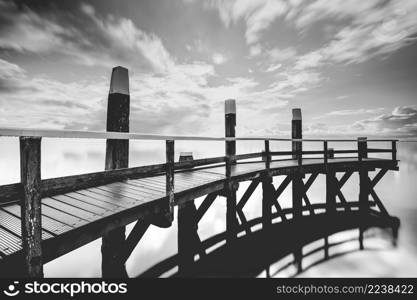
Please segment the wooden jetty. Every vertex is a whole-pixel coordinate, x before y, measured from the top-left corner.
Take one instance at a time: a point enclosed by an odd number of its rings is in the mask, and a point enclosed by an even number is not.
[[[375,191],[375,186],[389,170],[399,170],[396,154],[396,140],[371,140],[362,137],[354,140],[302,139],[301,109],[293,109],[292,137],[288,139],[269,137],[235,137],[236,101],[228,99],[225,103],[225,137],[165,136],[129,133],[129,114],[130,100],[127,68],[117,67],[113,69],[108,103],[106,132],[67,131],[1,128],[0,136],[18,137],[20,141],[20,159],[21,179],[19,183],[0,186],[0,275],[5,276],[43,277],[43,264],[101,237],[102,241],[102,277],[126,277],[125,263],[150,225],[166,228],[176,219],[178,223],[178,274],[186,276],[191,274],[196,255],[205,256],[205,249],[224,239],[228,246],[240,246],[242,232],[249,236],[255,223],[261,223],[263,233],[275,226],[275,219],[279,218],[281,223],[304,224],[305,230],[300,225],[285,238],[274,236],[274,247],[285,244],[288,238],[295,242],[290,250],[298,269],[302,271],[303,245],[316,235],[308,233],[308,238],[301,236],[301,232],[326,232],[325,243],[332,232],[324,229],[333,227],[339,230],[355,227],[360,230],[359,243],[363,249],[363,231],[372,226],[392,228],[395,242],[400,221],[389,214]],[[105,171],[50,179],[41,179],[41,138],[106,139]],[[129,168],[129,140],[166,140],[166,163]],[[198,232],[198,224],[213,202],[226,198],[226,232],[208,242],[201,241]],[[191,153],[182,154],[178,163],[175,158],[175,141],[215,141],[225,143],[225,156],[194,159]],[[246,220],[243,209],[258,185],[262,185],[262,197],[259,201],[263,215],[255,220]],[[326,188],[323,192],[323,203],[311,204],[308,191],[318,176],[326,176]],[[358,174],[360,191],[357,199],[345,199],[341,189],[353,174]],[[240,141],[264,141],[264,150],[256,153],[236,154],[236,143]],[[291,182],[292,189],[292,205],[290,209],[280,207],[279,198]],[[291,142],[291,151],[272,149],[271,142]],[[351,143],[355,146],[350,150],[328,148],[328,143]],[[250,182],[241,199],[237,199],[237,191],[241,182]],[[390,148],[370,148],[369,143],[390,142]],[[304,143],[317,143],[320,150],[304,150]],[[279,186],[274,186],[273,179],[277,175],[285,178]],[[126,237],[125,226],[136,221],[131,233]],[[198,209],[193,200],[199,197],[205,197]],[[321,225],[313,231],[314,215]],[[371,157],[380,153],[388,153],[388,158]],[[178,206],[178,214],[174,219],[174,206]],[[375,177],[371,178],[370,171],[377,171]]]

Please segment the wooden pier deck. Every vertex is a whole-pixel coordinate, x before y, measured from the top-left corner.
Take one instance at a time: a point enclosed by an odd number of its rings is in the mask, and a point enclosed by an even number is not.
[[[117,181],[110,183],[53,195],[42,198],[42,235],[43,259],[44,263],[54,259],[102,236],[105,229],[108,231],[118,226],[127,224],[161,210],[166,198],[165,174],[150,177]],[[214,193],[223,191],[227,180],[225,165],[215,165],[205,169],[175,171],[174,179],[176,204]],[[0,263],[10,261],[15,264],[17,260],[21,260],[22,250],[20,199],[16,199],[11,204],[5,203],[0,208]],[[369,169],[381,168],[388,169],[396,169],[396,163],[391,160],[374,158],[364,159],[360,166],[357,157],[328,159],[327,166],[336,169],[353,171],[364,165]],[[237,182],[253,180],[261,177],[266,170],[264,162],[246,162],[232,165],[230,179]],[[290,158],[285,160],[271,161],[269,171],[272,176],[283,175],[290,175],[298,171],[298,161]],[[320,158],[303,159],[303,169],[305,174],[324,172],[324,160]]]
[[[196,254],[205,256],[200,244],[211,244],[218,237],[201,242],[198,232],[198,223],[216,199],[225,197],[226,207],[226,231],[222,234],[228,246],[235,245],[240,231],[251,233],[250,225],[256,220],[247,220],[243,208],[257,187],[262,185],[262,198],[257,200],[262,208],[261,224],[266,233],[271,228],[273,219],[278,216],[283,221],[290,219],[293,224],[301,224],[306,212],[309,216],[315,215],[318,208],[326,215],[321,219],[331,219],[342,210],[347,214],[356,209],[355,219],[359,217],[360,248],[363,249],[363,232],[367,229],[366,220],[378,219],[375,226],[391,225],[395,240],[399,224],[387,211],[374,188],[389,170],[398,170],[396,140],[370,139],[362,137],[355,139],[302,139],[301,109],[293,109],[292,136],[287,139],[272,137],[235,137],[236,105],[235,100],[225,100],[225,137],[164,136],[133,133],[129,133],[129,113],[128,74],[126,69],[118,67],[113,70],[112,84],[123,83],[121,87],[111,86],[109,95],[106,132],[69,131],[0,128],[0,137],[18,137],[20,144],[20,164],[21,182],[0,186],[0,277],[20,276],[43,277],[43,264],[82,246],[98,238],[102,238],[102,277],[127,277],[124,264],[150,225],[166,228],[174,222],[174,207],[179,206],[176,218],[178,225],[178,273],[182,276],[189,275]],[[70,139],[106,139],[105,171],[48,179],[41,179],[41,138]],[[165,141],[166,162],[159,164],[129,168],[129,140],[156,140]],[[190,153],[182,155],[176,162],[175,141],[185,141],[197,142],[209,141],[225,143],[225,156],[194,159]],[[311,205],[307,192],[320,174],[326,178],[326,187],[323,193],[324,203]],[[344,185],[355,172],[359,175],[359,194],[357,199],[346,199],[341,190]],[[236,144],[241,141],[261,141],[264,145],[261,152],[236,154]],[[292,206],[290,210],[282,208],[279,202],[281,194],[292,183]],[[298,270],[302,271],[302,239],[292,250]],[[237,199],[237,192],[240,182],[250,182],[242,197]],[[350,150],[327,147],[341,142],[355,145]],[[125,235],[125,225],[136,222],[129,236]],[[305,143],[315,143],[319,150],[305,150]],[[275,176],[283,176],[284,180],[276,187],[273,182]],[[369,146],[381,142],[392,147],[373,148]],[[195,206],[194,199],[205,197],[199,207]],[[274,143],[287,143],[287,147],[277,147]],[[294,240],[298,241],[297,232],[292,232]],[[371,171],[376,171],[376,175],[371,179]],[[385,158],[372,157],[377,154]]]

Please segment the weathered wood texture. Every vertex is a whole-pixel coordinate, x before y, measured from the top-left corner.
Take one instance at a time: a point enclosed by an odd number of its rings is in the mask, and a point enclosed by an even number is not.
[[[25,262],[25,272],[28,277],[43,277],[42,246],[41,248],[42,234],[41,207],[41,138],[27,137],[20,137],[20,154],[21,176],[21,181],[23,188],[23,196],[21,202],[21,227],[22,245]]]

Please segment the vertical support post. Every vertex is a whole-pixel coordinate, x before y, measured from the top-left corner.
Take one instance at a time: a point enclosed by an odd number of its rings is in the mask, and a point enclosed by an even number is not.
[[[272,223],[272,200],[274,193],[275,190],[273,184],[273,178],[266,173],[262,179],[262,193],[263,191],[262,200],[262,223],[263,229],[266,229],[270,227]]]
[[[192,267],[194,263],[194,256],[196,253],[196,243],[195,238],[197,234],[198,226],[196,219],[196,208],[193,200],[191,201],[183,202],[178,205],[178,255],[179,257],[178,272],[182,277],[186,277],[191,275]]]
[[[270,142],[269,140],[265,140],[264,143],[265,148],[264,152],[265,158],[265,166],[268,171],[270,168],[271,159],[270,148]]]
[[[361,224],[365,222],[368,211],[369,197],[369,186],[370,184],[367,169],[363,166],[362,162],[359,167],[359,183],[360,187],[359,198],[359,208],[361,219]],[[367,137],[358,137],[358,158],[361,163],[364,158],[368,158],[367,151]],[[360,225],[359,230],[359,246],[362,251],[364,249],[363,238],[365,227],[364,225]]]
[[[336,176],[335,172],[328,164],[328,159],[334,158],[334,151],[332,148],[328,149],[328,141],[324,141],[324,161],[326,173],[326,212],[329,214],[336,212],[336,194],[335,185],[336,181],[334,180]],[[324,238],[324,258],[326,261],[329,257],[329,237],[327,234]]]
[[[293,174],[292,183],[292,195],[293,217],[295,224],[297,219],[301,218],[302,216],[303,207],[302,200],[304,192],[304,187],[302,169],[302,141],[293,141],[292,144],[293,159],[297,159],[298,161],[299,169]],[[302,139],[302,120],[301,109],[296,108],[292,110],[292,139]],[[302,246],[300,246],[295,249],[294,254],[295,262],[298,272],[302,272]]]
[[[225,147],[226,161],[226,178],[227,176],[226,185],[227,208],[226,215],[226,220],[227,242],[230,243],[234,241],[237,235],[237,231],[238,223],[237,219],[236,202],[236,188],[231,179],[231,175],[232,167],[236,162],[234,158],[236,154],[236,141],[226,141]],[[225,138],[230,138],[228,137],[235,138],[236,116],[236,103],[234,99],[229,99],[225,101]]]
[[[327,164],[328,160],[334,158],[334,151],[332,148],[328,149],[327,146],[327,141],[325,141],[325,155],[326,177],[326,212],[329,214],[334,214],[336,211],[336,200],[337,192],[335,184],[336,186],[336,173],[333,168],[332,168]]]
[[[130,99],[129,88],[129,80],[128,69],[119,66],[112,69],[112,73],[109,93],[108,97],[107,116],[107,121],[106,130],[112,132],[129,132]],[[124,263],[120,258],[121,248],[125,240],[125,227],[121,226],[105,234],[102,238],[102,244],[101,248],[102,256],[102,277],[127,277],[127,274]],[[107,139],[106,144],[106,153],[105,170],[109,170],[123,168],[127,168],[129,163],[129,140]]]
[[[193,200],[178,204],[178,214],[177,218],[178,230],[178,255],[179,257],[178,272],[180,276],[185,277],[190,276],[192,271],[192,267],[194,263],[194,257],[197,251],[196,247],[197,241],[196,239],[198,235],[198,223],[196,219],[196,208]],[[192,152],[180,152],[179,162],[192,162],[193,158]]]
[[[20,137],[20,162],[21,182],[23,189],[23,196],[21,200],[21,218],[22,244],[24,259],[25,275],[32,278],[43,278],[43,273],[42,250],[41,244],[42,240],[41,209],[41,137]]]
[[[166,194],[168,201],[168,209],[166,217],[169,223],[172,223],[173,219],[174,201],[174,167],[175,151],[174,146],[175,148],[175,144],[174,140],[167,140],[166,143]]]
[[[272,200],[275,190],[273,184],[273,179],[269,173],[271,157],[270,152],[270,144],[269,140],[265,140],[264,144],[265,148],[264,150],[266,170],[263,176],[262,181],[262,193],[263,191],[262,200],[262,220],[263,218],[262,225],[264,230],[270,227],[272,223]],[[266,270],[268,274],[269,270]]]

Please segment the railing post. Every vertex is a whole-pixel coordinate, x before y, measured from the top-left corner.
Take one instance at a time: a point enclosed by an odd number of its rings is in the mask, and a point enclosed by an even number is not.
[[[107,123],[106,127],[107,131],[116,132],[129,132],[130,97],[129,92],[129,78],[127,69],[119,66],[112,69],[112,73],[109,93],[108,97],[107,116]],[[102,238],[102,245],[101,249],[102,255],[102,277],[127,277],[127,274],[124,263],[120,258],[120,254],[125,240],[125,227],[121,226],[105,234]],[[109,170],[123,168],[127,168],[129,163],[129,140],[106,139],[106,153],[105,170]]]
[[[225,141],[226,163],[226,185],[225,189],[227,200],[226,222],[227,240],[229,244],[234,241],[237,235],[237,231],[238,223],[237,219],[236,202],[236,192],[237,188],[231,178],[232,174],[232,167],[236,162],[234,158],[236,154],[236,141]],[[225,101],[225,134],[226,138],[230,137],[235,138],[236,114],[236,103],[234,99],[230,99]]]
[[[20,137],[20,160],[21,182],[23,189],[23,196],[21,200],[21,220],[22,244],[25,266],[25,276],[39,278],[43,277],[42,247],[41,248],[42,236],[41,213],[41,137]]]
[[[365,221],[368,213],[369,197],[369,184],[368,170],[364,166],[362,162],[364,158],[367,158],[367,137],[358,137],[358,158],[360,162],[359,171],[359,182],[360,186],[359,199],[359,208],[361,220],[361,224],[359,228],[359,246],[361,250],[364,249],[363,238],[364,232],[366,228],[362,225]]]
[[[269,172],[271,160],[270,147],[270,142],[269,140],[265,140],[264,143],[265,150],[264,148],[265,165],[266,168]]]
[[[398,141],[394,140],[390,143],[392,143],[392,159],[393,161],[397,161],[397,142]]]
[[[334,157],[334,151],[331,147],[329,150],[328,146],[327,141],[324,142],[325,154],[324,152],[325,157],[326,179],[326,211],[329,215],[336,212],[336,186],[335,188],[336,182],[336,173],[332,167],[328,165],[328,159],[333,159]]]
[[[358,157],[359,161],[361,161],[365,158],[368,158],[367,145],[367,137],[358,137],[357,141],[358,143]]]

